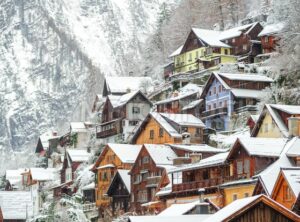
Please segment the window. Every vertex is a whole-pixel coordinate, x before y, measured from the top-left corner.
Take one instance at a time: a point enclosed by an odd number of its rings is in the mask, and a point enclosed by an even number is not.
[[[219,107],[222,107],[222,102],[219,102]]]
[[[183,132],[188,132],[188,127],[182,127],[181,130]]]
[[[247,44],[244,44],[243,46],[243,50],[247,50],[248,47]]]
[[[159,137],[163,137],[164,130],[162,129],[164,128],[160,128],[159,131]]]
[[[211,105],[208,105],[208,110],[211,110]]]
[[[140,112],[140,107],[132,107],[132,113],[135,114],[139,114]]]
[[[268,132],[268,124],[266,124],[268,123],[264,124],[264,132]]]
[[[249,193],[244,193],[244,197],[247,198],[245,197],[249,197]]]
[[[192,61],[192,53],[189,53],[189,61]]]
[[[144,156],[142,159],[142,163],[145,164],[149,163],[150,159],[149,156]]]
[[[288,201],[292,200],[292,194],[290,189],[289,186],[283,186],[283,193],[284,197],[282,198],[286,201]]]
[[[180,57],[177,57],[177,64],[181,63],[180,62]]]
[[[154,130],[150,130],[150,139],[154,139]]]
[[[224,107],[227,107],[227,100],[225,100],[224,103]]]
[[[235,43],[235,38],[233,38],[232,41],[232,43]]]
[[[195,136],[200,136],[201,134],[201,128],[196,128],[196,131]]]
[[[215,109],[217,108],[216,103],[213,104],[213,105],[214,110]]]
[[[129,125],[131,126],[135,126],[138,125],[139,121],[129,121]]]
[[[228,50],[226,48],[224,51],[225,55],[228,55]]]
[[[237,194],[233,194],[232,199],[233,201],[237,200]]]
[[[212,94],[211,90],[210,92],[209,90],[209,96],[213,95]]]
[[[213,93],[216,94],[216,87],[213,88]]]
[[[265,36],[264,39],[265,42],[268,42],[269,40],[268,36]]]
[[[199,53],[200,52],[196,51],[196,59],[200,58],[199,57]]]
[[[238,175],[243,174],[243,161],[239,160],[237,162],[237,173]]]
[[[219,94],[222,90],[222,87],[223,86],[219,85]]]

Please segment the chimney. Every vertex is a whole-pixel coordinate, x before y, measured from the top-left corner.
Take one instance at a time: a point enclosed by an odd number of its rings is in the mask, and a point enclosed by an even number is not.
[[[200,153],[192,153],[194,154],[190,154],[191,162],[192,163],[198,163],[202,158],[202,154]]]
[[[191,137],[190,133],[186,132],[185,132],[183,133],[182,134],[182,144],[190,144]]]
[[[288,117],[288,121],[289,137],[291,137],[300,136],[300,117],[290,117],[289,119]]]

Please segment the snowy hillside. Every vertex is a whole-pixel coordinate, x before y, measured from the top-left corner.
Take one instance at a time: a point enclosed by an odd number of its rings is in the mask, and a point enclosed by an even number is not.
[[[51,1],[29,0],[5,0],[0,2],[0,104],[0,150],[7,149],[21,150],[31,141],[36,139],[40,132],[64,121],[75,112],[72,118],[78,120],[86,115],[85,109],[95,93],[100,91],[103,75],[121,75],[133,70],[140,55],[140,49],[148,34],[155,31],[157,18],[162,4],[166,2],[174,7],[173,3],[179,1],[153,0],[55,0]]]

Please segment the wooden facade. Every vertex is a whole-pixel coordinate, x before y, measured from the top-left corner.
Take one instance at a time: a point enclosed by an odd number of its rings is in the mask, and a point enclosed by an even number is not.
[[[137,130],[131,142],[131,143],[136,144],[170,144],[183,143],[183,138],[181,134],[185,132],[190,133],[190,143],[201,144],[203,141],[203,136],[204,126],[198,127],[193,125],[179,126],[176,122],[170,121],[166,118],[163,117],[158,113],[150,113],[145,119],[141,125]],[[160,121],[161,118],[163,118],[163,121],[166,121],[169,126],[178,132],[175,134],[170,132]],[[159,118],[158,120],[157,115]]]

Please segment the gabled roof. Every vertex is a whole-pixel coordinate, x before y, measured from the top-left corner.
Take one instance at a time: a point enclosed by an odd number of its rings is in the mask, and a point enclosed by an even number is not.
[[[264,138],[251,137],[247,138],[238,138],[229,153],[228,158],[231,158],[234,152],[241,147],[238,145],[241,145],[250,156],[254,156],[275,157],[279,157],[283,150],[287,141],[287,139],[281,138]]]
[[[190,126],[201,127],[205,127],[205,124],[198,118],[191,114],[182,114],[164,113],[160,113],[160,115],[164,117],[167,121],[169,120],[181,126]]]
[[[113,107],[114,108],[119,107],[125,105],[132,99],[137,95],[139,94],[143,97],[144,97],[147,102],[152,105],[152,103],[142,92],[138,90],[139,91],[135,91],[128,93],[127,93],[123,95],[109,95],[108,98],[110,101]]]
[[[210,167],[221,165],[225,164],[225,162],[229,153],[230,152],[223,152],[225,153],[220,153],[207,158],[203,159],[196,163],[189,164],[180,166],[172,170],[170,170],[170,173],[185,171],[193,170]]]
[[[178,48],[168,56],[170,58],[176,56],[180,54],[184,45],[182,45]]]
[[[295,140],[295,142],[291,145],[289,149],[286,153],[287,156],[290,157],[299,157],[300,155],[300,141],[299,137],[296,137]]]
[[[262,82],[273,82],[273,79],[272,79],[268,77],[263,75],[249,74],[242,74],[224,73],[218,73],[220,76],[231,80],[241,80],[245,81]]]
[[[182,111],[188,110],[194,108],[198,105],[204,100],[202,99],[198,99],[200,100],[196,100],[190,103],[182,108]]]
[[[278,160],[277,160],[256,176],[259,180],[265,191],[267,195],[271,195],[273,189],[278,175],[280,171],[281,167],[292,167],[293,165],[292,163],[286,155],[286,153],[293,145],[296,141],[299,138],[294,137],[294,138],[287,142]]]
[[[219,47],[230,48],[232,47],[226,44],[220,40],[221,32],[219,31],[209,30],[196,28],[192,28],[192,30],[195,34],[198,37],[199,41],[203,42],[208,45],[214,47]]]
[[[111,149],[121,161],[121,162],[125,163],[132,164],[134,163],[142,147],[142,145],[125,144],[109,143],[108,143],[103,150],[99,156],[91,170],[93,171],[97,169],[100,163],[105,156],[108,150]],[[110,164],[106,165],[104,166],[106,167],[115,167],[114,165]]]
[[[186,98],[197,94],[198,93],[196,90],[195,92],[183,93],[180,94],[180,95],[173,97],[162,100],[159,101],[154,104],[156,105],[164,104],[166,103],[170,103],[174,101],[181,100]]]
[[[143,88],[142,84],[145,82],[149,82],[151,85],[152,81],[151,77],[122,77],[118,76],[120,77],[106,77],[104,86],[106,86],[109,93],[110,94],[125,94],[129,92],[127,91],[137,91]]]
[[[72,162],[84,162],[88,161],[88,160],[91,155],[92,154],[86,151],[88,150],[84,149],[69,149],[66,151]]]
[[[148,152],[151,158],[157,166],[158,165],[162,165],[160,166],[167,165],[173,165],[173,159],[177,158],[177,156],[175,152],[168,146],[167,145],[155,144],[144,144],[143,146]]]
[[[250,23],[252,24],[248,24],[236,27],[226,30],[222,31],[219,38],[220,40],[224,40],[236,37],[238,37],[244,32],[247,30],[246,34],[248,34],[249,31],[259,23]]]
[[[110,195],[111,191],[112,187],[113,189],[113,185],[115,182],[117,177],[121,177],[120,178],[124,184],[126,188],[128,193],[130,194],[131,190],[131,178],[129,174],[130,170],[128,170],[118,169],[117,172],[114,177],[107,190],[107,194]]]
[[[33,211],[33,201],[31,197],[31,192],[19,191],[0,191],[0,205],[3,215],[3,219],[6,220],[25,220],[30,217],[34,215],[32,213]]]
[[[260,37],[268,35],[277,34],[282,31],[285,26],[285,23],[281,22],[280,23],[270,24],[266,25],[263,29],[259,34],[258,37]]]
[[[294,167],[292,168],[281,168],[280,174],[279,174],[277,179],[276,184],[278,183],[281,176],[282,175],[289,186],[295,197],[296,199],[300,193],[300,167]],[[276,189],[274,191],[273,189],[272,196],[273,196]]]
[[[264,195],[259,195],[250,197],[247,198],[239,199],[226,206],[202,222],[225,222],[232,221],[249,210],[251,208],[255,206],[259,206],[261,202],[268,206],[275,210],[277,212],[283,215],[293,221],[299,221],[300,217],[293,212],[289,210],[270,198]]]
[[[25,171],[25,169],[19,169],[15,170],[6,170],[5,176],[6,180],[10,181],[9,182],[12,186],[17,184],[21,182],[22,180],[22,173],[26,172]]]
[[[193,144],[189,145],[183,144],[169,144],[171,147],[176,149],[183,150],[196,153],[198,152],[205,153],[223,153],[228,151],[225,149],[221,149],[209,146],[210,145],[204,144]]]
[[[261,127],[261,123],[268,112],[271,116],[277,126],[284,137],[288,137],[289,136],[289,132],[288,128],[285,124],[278,112],[279,111],[281,111],[292,115],[299,114],[300,114],[300,106],[285,105],[271,104],[265,104],[265,105],[261,113],[260,114],[258,119],[251,133],[251,136],[256,136],[259,131],[260,127]]]
[[[202,214],[198,215],[189,215],[171,216],[130,216],[129,218],[129,222],[184,222],[182,221],[191,222],[202,222],[204,219],[209,218],[210,215],[208,214]]]

